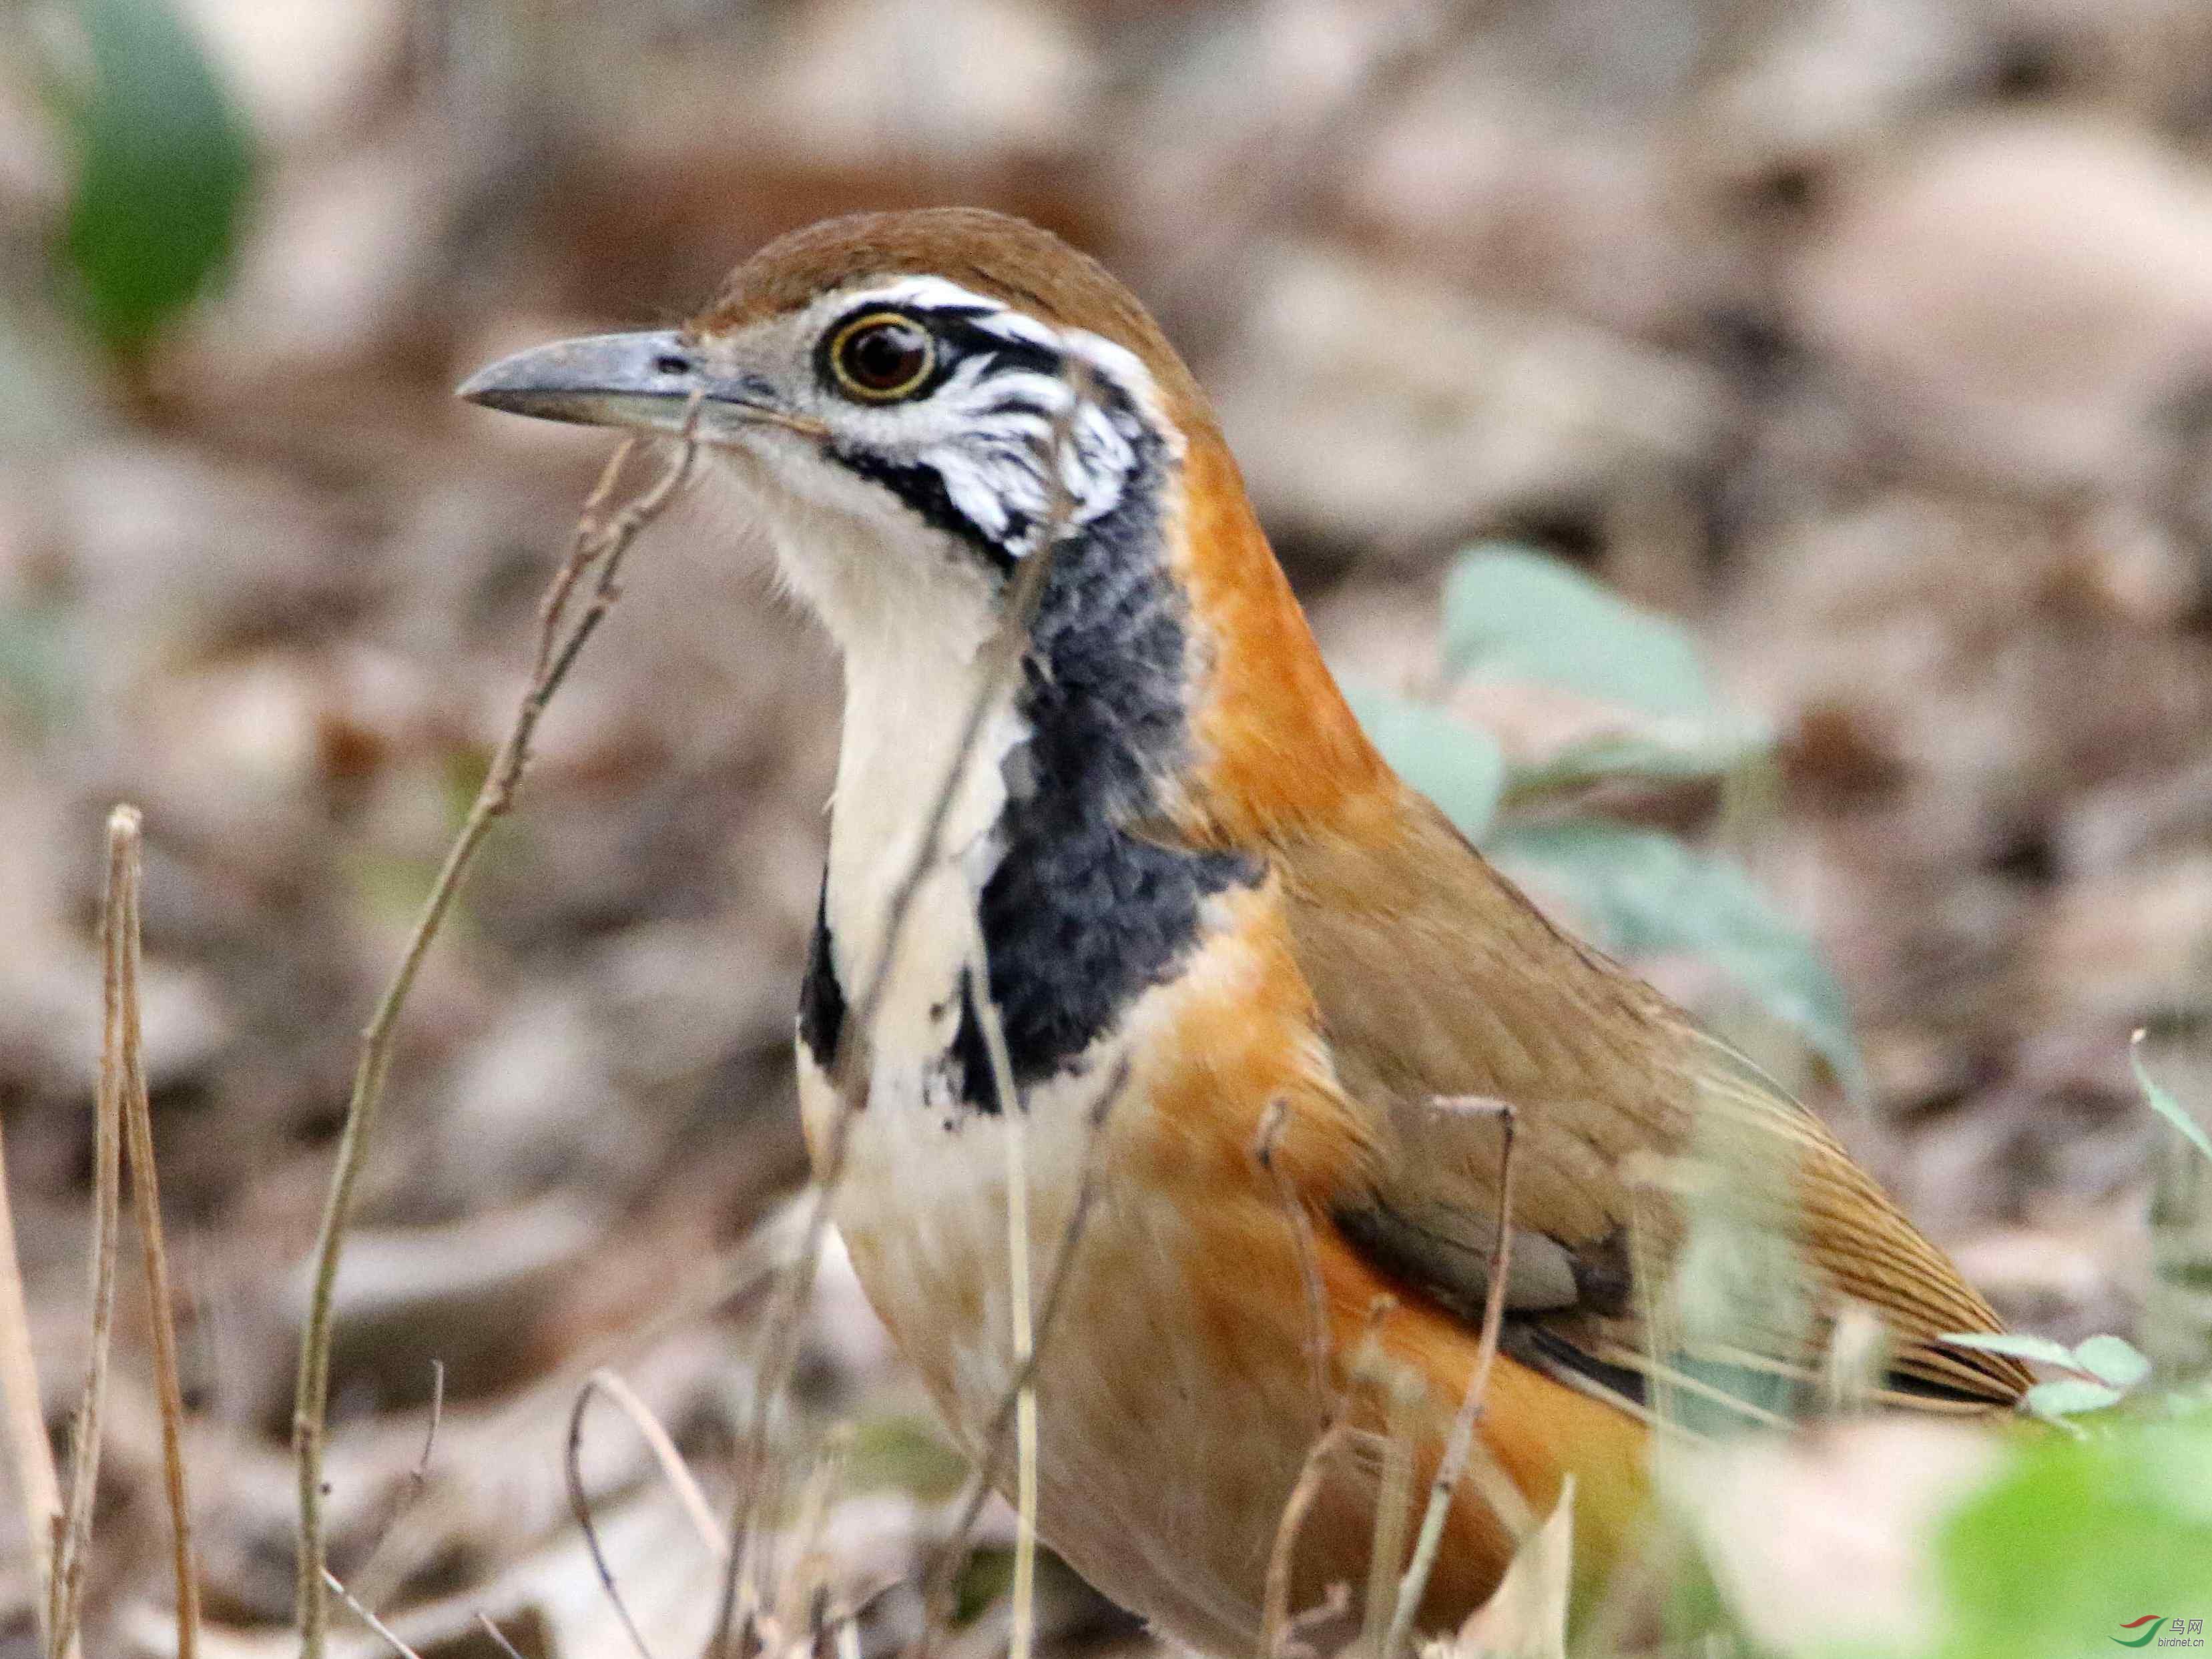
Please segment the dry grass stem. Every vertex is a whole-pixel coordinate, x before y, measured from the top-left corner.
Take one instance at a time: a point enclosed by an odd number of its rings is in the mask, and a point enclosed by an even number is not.
[[[1027,1169],[1024,1121],[1018,1109],[1009,1117],[1006,1139],[1008,1168],[1008,1225],[1012,1286],[1012,1353],[1018,1371],[1029,1376],[1017,1394],[1017,1534],[1012,1585],[1009,1659],[1030,1659],[1033,1638],[1038,1492],[1038,1407],[1034,1379],[1027,1207]]]
[[[1330,1583],[1317,1603],[1290,1617],[1285,1626],[1282,1650],[1286,1655],[1314,1651],[1306,1644],[1308,1638],[1348,1618],[1351,1604],[1350,1585],[1341,1580]]]
[[[601,1544],[580,1468],[581,1432],[585,1412],[599,1384],[592,1379],[577,1394],[570,1412],[564,1451],[564,1476],[573,1517],[576,1520],[600,1583],[641,1659],[653,1658],[625,1602]]]
[[[1025,1115],[1014,1079],[1002,1020],[994,999],[988,994],[990,975],[986,945],[979,926],[974,938],[970,971],[988,992],[976,1004],[1005,1139],[1012,1361],[1017,1374],[1029,1378],[1016,1391],[1017,1528],[1012,1587],[1008,1659],[1029,1659],[1033,1644],[1036,1534],[1038,1431],[1037,1407],[1031,1362],[1033,1351]]]
[[[54,1528],[61,1513],[60,1486],[46,1430],[29,1328],[27,1308],[9,1201],[4,1152],[0,1150],[0,1406],[4,1406],[9,1456],[32,1558],[34,1605],[43,1651],[49,1651]]]
[[[1274,1659],[1280,1654],[1291,1620],[1291,1576],[1297,1543],[1308,1515],[1319,1495],[1330,1462],[1349,1433],[1348,1425],[1340,1418],[1331,1421],[1310,1448],[1299,1475],[1278,1517],[1264,1583],[1260,1659]]]
[[[161,1429],[165,1491],[171,1516],[178,1659],[196,1659],[200,1625],[199,1589],[192,1539],[183,1447],[184,1407],[144,1059],[140,1007],[142,843],[140,816],[135,808],[119,805],[111,819],[111,835],[123,838],[122,881],[111,901],[120,915],[110,922],[120,937],[122,1101],[135,1206],[150,1312],[151,1348]]]
[[[1288,1103],[1279,1098],[1269,1104],[1254,1145],[1254,1155],[1274,1186],[1277,1200],[1292,1236],[1307,1306],[1307,1346],[1319,1432],[1325,1430],[1335,1407],[1328,1372],[1333,1355],[1327,1315],[1327,1297],[1320,1271],[1310,1216],[1275,1156],[1288,1118]]]
[[[374,1633],[383,1640],[404,1659],[421,1659],[421,1656],[394,1632],[355,1596],[336,1576],[325,1569],[323,1577],[325,1586],[332,1593]]]
[[[488,1638],[507,1659],[525,1659],[522,1655],[487,1613],[478,1612],[476,1616],[477,1622]]]
[[[1035,1340],[1026,1361],[1019,1366],[995,1410],[982,1456],[970,1474],[956,1508],[956,1522],[941,1547],[923,1588],[924,1625],[914,1649],[914,1659],[931,1659],[951,1614],[954,1584],[965,1558],[968,1539],[996,1481],[1010,1437],[1014,1433],[1022,1398],[1029,1390],[1058,1320],[1098,1188],[1098,1164],[1107,1125],[1127,1085],[1130,1067],[1121,1060],[1091,1113],[1085,1167],[1073,1207],[1057,1243],[1054,1263],[1035,1322]]]
[[[531,758],[531,743],[547,705],[619,594],[618,576],[629,546],[672,498],[693,465],[698,398],[695,395],[683,425],[676,456],[654,484],[611,515],[605,509],[637,439],[626,440],[611,459],[579,520],[568,556],[554,580],[543,610],[532,680],[461,830],[449,850],[395,971],[367,1025],[314,1253],[313,1274],[295,1382],[294,1439],[298,1485],[299,1541],[295,1601],[303,1659],[322,1659],[328,1618],[324,1592],[323,1455],[336,1279],[354,1200],[392,1060],[398,1017],[422,964],[493,822],[507,811]],[[578,598],[593,571],[587,598]]]
[[[1414,1474],[1414,1443],[1419,1413],[1426,1392],[1419,1375],[1406,1365],[1394,1364],[1389,1370],[1383,1456],[1373,1522],[1359,1650],[1370,1659],[1382,1659],[1394,1618],[1394,1587],[1405,1560]]]
[[[787,1650],[803,1635],[806,1653],[819,1654],[831,1620],[829,1583],[831,1562],[823,1547],[832,1498],[844,1469],[852,1439],[851,1425],[841,1423],[833,1429],[818,1456],[814,1459],[791,1532],[794,1552],[780,1583],[775,1616],[781,1640],[765,1645]]]
[[[523,1436],[547,1421],[562,1422],[573,1406],[574,1395],[593,1371],[623,1363],[641,1349],[756,1292],[775,1275],[778,1250],[773,1222],[753,1231],[714,1253],[665,1304],[641,1310],[640,1316],[589,1343],[583,1353],[559,1366],[497,1412],[482,1431],[494,1441]],[[420,1504],[396,1516],[382,1542],[384,1551],[349,1577],[351,1589],[368,1606],[380,1606],[405,1577],[428,1562],[453,1528],[472,1525],[465,1482],[448,1486],[428,1486]]]
[[[1093,397],[1089,378],[1071,351],[1067,356],[1071,396],[1055,420],[1045,445],[1049,501],[1034,546],[1023,560],[1007,592],[1000,624],[985,651],[983,678],[963,717],[951,763],[932,797],[917,840],[888,902],[882,944],[829,1068],[836,1106],[800,1249],[781,1277],[768,1318],[752,1413],[739,1462],[735,1541],[708,1652],[716,1659],[729,1659],[740,1589],[766,1493],[769,1424],[798,1354],[801,1327],[836,1190],[840,1185],[869,1041],[915,898],[938,862],[944,830],[985,727],[1019,672],[1058,544],[1072,523],[1073,505],[1062,475],[1076,418]]]
[[[1509,1102],[1468,1097],[1439,1103],[1459,1110],[1495,1115],[1500,1125],[1498,1213],[1487,1270],[1488,1277],[1476,1359],[1435,1474],[1412,1559],[1401,1580],[1386,1639],[1376,1659],[1390,1659],[1404,1648],[1432,1570],[1454,1493],[1467,1468],[1501,1337],[1510,1249],[1514,1188],[1516,1114]]]
[[[443,1361],[434,1358],[431,1361],[433,1386],[423,1445],[376,1537],[355,1575],[356,1594],[366,1604],[374,1606],[380,1598],[370,1590],[395,1529],[420,1498],[427,1486],[442,1419],[446,1376]]]
[[[48,1590],[47,1647],[55,1656],[75,1652],[101,1449],[102,1420],[111,1349],[119,1217],[122,1121],[131,1067],[143,1061],[126,1053],[138,1029],[136,978],[125,942],[130,920],[129,891],[135,878],[140,819],[135,807],[114,808],[107,824],[108,861],[103,915],[103,1043],[94,1117],[94,1192],[89,1353],[73,1431],[70,1483],[55,1532],[57,1540]]]
[[[1278,1516],[1264,1583],[1260,1659],[1278,1659],[1296,1623],[1290,1605],[1296,1547],[1308,1515],[1321,1490],[1330,1462],[1351,1431],[1348,1413],[1353,1385],[1370,1373],[1382,1323],[1398,1304],[1395,1297],[1381,1294],[1370,1303],[1360,1341],[1353,1354],[1345,1389],[1330,1396],[1324,1424],[1309,1449],[1297,1479]]]
[[[644,1441],[693,1528],[710,1553],[719,1560],[726,1557],[729,1547],[727,1537],[709,1510],[704,1494],[672,1437],[653,1411],[618,1373],[604,1368],[592,1372],[581,1387],[574,1408],[574,1422],[579,1425],[591,1395],[602,1391],[625,1413]]]

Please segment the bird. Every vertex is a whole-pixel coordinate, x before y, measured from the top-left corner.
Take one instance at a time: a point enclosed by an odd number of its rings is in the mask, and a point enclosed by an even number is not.
[[[824,871],[795,1021],[802,1122],[857,1279],[966,1453],[983,1457],[1021,1372],[1008,1213],[1018,1180],[1035,1284],[1069,1244],[1060,1302],[1035,1362],[1036,1521],[1041,1538],[1103,1593],[1201,1653],[1250,1653],[1261,1638],[1284,1510],[1315,1468],[1286,1562],[1298,1607],[1345,1585],[1360,1618],[1396,1437],[1429,1484],[1479,1368],[1492,1300],[1497,1342],[1419,1614],[1423,1629],[1449,1628],[1493,1594],[1528,1527],[1571,1490],[1578,1607],[1652,1535],[1652,1449],[1687,1419],[1670,1399],[1758,1418],[1776,1380],[1809,1387],[1847,1310],[1872,1315],[1883,1339],[1865,1395],[1894,1409],[1993,1415],[2016,1405],[2032,1380],[2017,1360],[1948,1338],[2002,1330],[1996,1315],[1812,1112],[1646,982],[1552,921],[1386,763],[1349,709],[1265,535],[1206,394],[1142,303],[1095,259],[1029,222],[977,208],[933,208],[830,218],[768,242],[688,324],[538,345],[482,369],[459,395],[496,410],[684,437],[697,445],[699,488],[720,498],[842,654],[844,696]],[[1699,1171],[1736,1222],[1784,1243],[1802,1318],[1762,1313],[1705,1338],[1664,1316],[1668,1276],[1695,1226]],[[1313,1456],[1333,1413],[1344,1449]]]

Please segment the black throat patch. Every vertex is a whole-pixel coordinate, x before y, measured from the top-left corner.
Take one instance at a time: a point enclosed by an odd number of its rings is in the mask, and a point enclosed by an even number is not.
[[[1242,854],[1175,848],[1133,832],[1131,826],[1162,818],[1160,783],[1188,763],[1189,735],[1182,706],[1189,625],[1184,598],[1167,567],[1159,505],[1170,465],[1161,441],[1148,430],[1139,441],[1139,463],[1116,507],[1054,549],[1015,704],[1030,735],[1005,762],[1011,794],[995,830],[999,859],[978,899],[991,995],[1001,1018],[1015,1084],[1022,1090],[1071,1070],[1142,992],[1171,977],[1200,938],[1202,903],[1210,896],[1263,878],[1261,861]],[[953,1094],[971,1111],[1000,1110],[976,1019],[975,988],[962,980],[957,1024],[943,1060]],[[825,920],[818,918],[801,1015],[801,1036],[823,1066],[845,1024]]]
[[[1067,1068],[1144,990],[1170,977],[1199,938],[1201,904],[1210,896],[1261,879],[1258,861],[1238,854],[1182,850],[1131,832],[1130,825],[1161,819],[1160,783],[1188,761],[1188,736],[1183,707],[1188,624],[1185,599],[1167,567],[1159,507],[1169,465],[1159,439],[1147,432],[1139,442],[1139,464],[1117,507],[1055,548],[1035,623],[1018,707],[1031,733],[1013,764],[1024,775],[998,825],[1002,854],[979,900],[992,995],[1004,1024],[1016,1085],[1024,1088]],[[987,1081],[962,1093],[978,1103],[994,1099]]]

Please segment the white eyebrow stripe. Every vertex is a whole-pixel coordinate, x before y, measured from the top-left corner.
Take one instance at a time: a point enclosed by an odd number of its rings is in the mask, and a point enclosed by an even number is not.
[[[1157,384],[1140,358],[1126,348],[1086,330],[1055,327],[991,297],[965,289],[945,277],[917,274],[878,287],[844,293],[835,297],[838,311],[873,303],[918,311],[945,310],[976,313],[966,319],[971,325],[1009,341],[1071,355],[1115,385],[1146,416],[1179,457],[1182,440],[1173,422],[1166,419]]]

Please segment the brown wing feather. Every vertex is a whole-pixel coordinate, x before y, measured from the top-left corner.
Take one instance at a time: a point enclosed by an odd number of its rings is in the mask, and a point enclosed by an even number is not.
[[[1650,1346],[1629,1276],[1630,1245],[1671,1252],[1680,1229],[1671,1205],[1638,1175],[1688,1151],[1705,1125],[1775,1152],[1789,1178],[1785,1218],[1832,1308],[1844,1296],[1878,1310],[1892,1330],[1891,1371],[1906,1404],[1948,1397],[2010,1403],[2032,1380],[2014,1361],[1942,1344],[1944,1333],[1999,1329],[1996,1315],[1813,1116],[1732,1049],[1701,1032],[1653,988],[1552,926],[1429,805],[1409,793],[1401,834],[1380,842],[1316,832],[1276,846],[1293,939],[1346,1094],[1379,1118],[1385,1155],[1370,1188],[1344,1194],[1337,1215],[1348,1240],[1399,1279],[1468,1316],[1480,1304],[1497,1207],[1498,1132],[1494,1120],[1438,1108],[1438,1097],[1475,1095],[1510,1102],[1516,1114],[1515,1255],[1527,1258],[1509,1280],[1508,1304],[1530,1331],[1529,1350],[1588,1359],[1588,1375],[1648,1370]],[[1749,1364],[1791,1370],[1818,1365],[1817,1351],[1745,1356]]]

